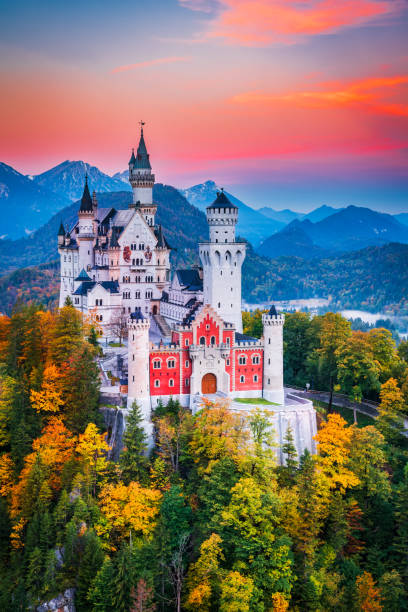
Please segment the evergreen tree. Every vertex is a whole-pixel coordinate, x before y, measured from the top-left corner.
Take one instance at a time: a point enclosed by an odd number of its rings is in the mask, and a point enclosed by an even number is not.
[[[88,612],[91,602],[89,594],[91,586],[104,560],[104,555],[101,544],[99,539],[93,530],[88,530],[83,537],[83,545],[84,549],[81,557],[76,580],[77,586],[76,601],[76,605],[78,612]]]
[[[106,556],[101,567],[96,576],[89,592],[89,599],[92,605],[92,612],[115,612],[115,609],[113,601],[113,588],[115,573],[115,568],[110,558]]]
[[[147,451],[147,437],[141,424],[143,419],[140,409],[135,401],[127,418],[125,432],[123,438],[124,447],[120,455],[119,463],[122,469],[122,477],[125,484],[129,484],[131,480],[135,480],[142,484],[147,484],[147,467],[148,463],[146,455]]]
[[[99,346],[98,339],[98,335],[94,327],[92,325],[88,338],[88,342],[95,347],[97,347]]]
[[[284,456],[285,464],[278,467],[278,477],[280,485],[288,487],[294,484],[298,465],[296,448],[294,444],[294,440],[292,428],[288,426],[285,436],[284,443],[282,446],[282,452]]]
[[[41,593],[43,584],[43,563],[44,559],[40,548],[36,547],[30,555],[26,579],[26,587],[31,599],[33,603],[37,600]]]
[[[134,584],[134,580],[131,551],[128,545],[124,544],[121,548],[116,558],[115,563],[114,576],[112,586],[112,600],[114,612],[129,612],[132,602],[131,590]]]
[[[47,553],[45,557],[44,568],[44,577],[43,581],[44,585],[44,591],[52,596],[57,590],[57,580],[56,582],[57,574],[57,560],[56,555],[54,549],[50,549]]]

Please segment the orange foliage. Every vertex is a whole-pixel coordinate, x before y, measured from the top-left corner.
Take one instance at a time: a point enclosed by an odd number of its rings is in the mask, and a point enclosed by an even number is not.
[[[14,465],[9,453],[5,453],[0,456],[0,495],[4,497],[8,496],[12,490],[14,482],[13,473]]]
[[[362,612],[382,612],[383,608],[381,604],[381,591],[377,586],[372,576],[369,572],[365,572],[356,579],[357,592],[357,596],[359,608]]]

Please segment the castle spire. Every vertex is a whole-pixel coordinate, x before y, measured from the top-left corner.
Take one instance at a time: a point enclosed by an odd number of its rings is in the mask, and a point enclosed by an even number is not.
[[[83,194],[81,199],[81,203],[79,211],[82,212],[92,212],[93,208],[92,198],[91,197],[88,185],[88,175],[86,172],[85,178],[85,182]]]
[[[145,142],[144,138],[143,127],[146,123],[140,120],[141,130],[140,137],[135,163],[135,167],[139,169],[151,169],[150,161],[149,160],[149,156]]]

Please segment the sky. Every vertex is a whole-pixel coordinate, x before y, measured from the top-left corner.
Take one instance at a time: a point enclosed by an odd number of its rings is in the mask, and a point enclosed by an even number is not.
[[[141,119],[146,122],[145,136],[157,181],[184,188],[211,178],[253,207],[267,206],[307,211],[324,204],[338,206],[353,204],[390,212],[408,211],[408,0],[171,0],[95,1],[21,0],[17,3],[0,0],[0,71],[2,90],[0,101],[0,160],[27,174],[37,174],[65,160],[84,160],[110,174],[126,168],[132,146],[137,146]]]

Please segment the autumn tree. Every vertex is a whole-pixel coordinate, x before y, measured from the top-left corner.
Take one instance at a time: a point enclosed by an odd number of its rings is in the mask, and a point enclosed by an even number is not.
[[[187,578],[187,590],[188,594],[186,599],[185,606],[186,610],[205,612],[209,612],[215,589],[218,585],[220,578],[220,563],[224,558],[221,545],[222,541],[218,534],[212,533],[210,537],[201,544],[200,549],[200,555],[196,562],[190,566]]]
[[[330,489],[337,489],[342,493],[348,488],[357,486],[360,481],[350,468],[350,455],[353,430],[338,413],[328,414],[328,419],[322,426],[315,438],[318,444],[318,454],[317,463],[322,473],[327,480]]]
[[[363,612],[382,612],[383,608],[381,604],[381,593],[372,576],[369,572],[365,572],[358,577],[356,582],[357,592],[357,598],[359,609]]]
[[[362,398],[378,391],[380,387],[379,379],[380,371],[380,363],[375,359],[373,349],[367,334],[363,332],[357,331],[352,333],[351,337],[342,345],[338,349],[336,353],[338,361],[338,381],[340,389],[351,397],[355,401],[361,401]]]
[[[42,385],[40,391],[31,390],[30,398],[33,406],[38,413],[58,413],[63,405],[64,403],[62,396],[60,384],[60,373],[54,364],[49,364],[44,371]]]
[[[246,577],[237,571],[230,571],[221,582],[221,589],[220,612],[250,612],[251,608],[251,601],[254,589],[253,581],[250,577]]]
[[[381,402],[378,409],[379,414],[375,422],[376,426],[390,444],[397,444],[400,440],[400,435],[404,428],[404,418],[403,414],[405,403],[403,395],[399,388],[396,380],[391,378],[381,386],[380,397]]]

